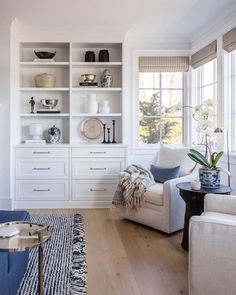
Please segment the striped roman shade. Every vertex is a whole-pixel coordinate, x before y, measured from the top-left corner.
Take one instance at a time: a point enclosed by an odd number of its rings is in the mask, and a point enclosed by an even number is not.
[[[236,28],[235,28],[231,30],[230,31],[223,35],[223,48],[225,51],[230,52],[234,50],[236,50]]]
[[[187,56],[140,56],[139,59],[139,71],[142,72],[187,72],[189,68],[189,57]]]
[[[216,40],[214,41],[191,56],[191,66],[195,69],[209,62],[217,57],[217,42]]]

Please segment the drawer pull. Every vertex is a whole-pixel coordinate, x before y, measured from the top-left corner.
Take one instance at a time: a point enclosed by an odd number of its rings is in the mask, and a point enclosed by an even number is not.
[[[90,170],[106,170],[108,168],[90,168]]]
[[[104,188],[105,189],[90,189],[91,192],[104,192],[108,190]]]
[[[49,189],[33,189],[34,192],[48,192],[51,190]]]
[[[33,170],[50,170],[52,168],[48,167],[44,167],[46,168],[42,167],[38,167],[40,168],[34,167]]]
[[[103,151],[99,152],[100,151],[94,152],[90,151],[90,154],[106,154],[106,152],[105,151],[101,152]]]
[[[35,151],[34,150],[33,154],[50,154],[50,151],[44,151],[46,152],[42,151],[37,151],[39,152]]]

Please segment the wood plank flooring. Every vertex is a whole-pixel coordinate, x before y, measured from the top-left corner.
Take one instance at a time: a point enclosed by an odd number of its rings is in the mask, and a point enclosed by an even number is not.
[[[180,244],[182,236],[181,232],[176,233],[169,236],[157,231],[141,225],[125,220],[119,218],[116,211],[108,209],[83,209],[69,210],[30,210],[30,212],[37,214],[41,214],[77,212],[84,216],[85,222],[87,253],[88,277],[88,295],[169,295],[188,294],[187,285],[187,272],[188,254],[181,248]]]

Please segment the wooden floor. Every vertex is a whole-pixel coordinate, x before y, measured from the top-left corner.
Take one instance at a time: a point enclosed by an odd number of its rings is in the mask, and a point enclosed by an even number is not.
[[[85,221],[87,252],[88,278],[88,295],[169,295],[188,294],[187,287],[187,267],[188,255],[180,246],[182,236],[181,232],[169,236],[144,226],[125,220],[119,218],[114,210],[104,209],[99,209],[83,210],[79,209],[77,210],[30,210],[34,213],[47,213],[56,212],[60,213],[75,212],[81,213],[84,217]]]

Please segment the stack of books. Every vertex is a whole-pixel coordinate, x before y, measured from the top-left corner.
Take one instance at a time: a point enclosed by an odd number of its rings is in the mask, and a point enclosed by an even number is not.
[[[79,83],[80,87],[98,87],[98,83],[96,82],[81,82]]]

